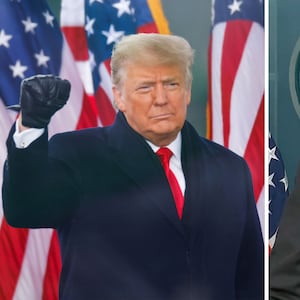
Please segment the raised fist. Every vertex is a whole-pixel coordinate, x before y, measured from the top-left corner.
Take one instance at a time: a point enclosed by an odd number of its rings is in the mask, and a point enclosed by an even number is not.
[[[70,82],[53,75],[37,75],[21,81],[20,107],[22,114],[22,124],[27,127],[34,128],[45,128],[49,123],[51,118],[57,110],[61,109],[66,103],[69,97],[70,91]]]

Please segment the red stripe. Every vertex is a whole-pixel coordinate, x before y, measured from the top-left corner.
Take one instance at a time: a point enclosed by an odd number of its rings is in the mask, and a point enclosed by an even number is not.
[[[107,59],[103,62],[105,66],[106,70],[107,68],[108,74],[111,74],[111,65],[110,67],[111,58]]]
[[[57,300],[58,298],[59,275],[61,270],[61,264],[60,249],[58,240],[57,233],[56,231],[53,231],[49,252],[47,264],[47,268],[45,273],[43,285],[43,293],[42,300]]]
[[[230,112],[231,98],[232,88],[245,46],[246,41],[252,25],[252,22],[240,21],[232,21],[227,24],[224,35],[224,40],[222,57],[221,68],[221,79],[222,101],[223,126],[224,144],[225,148],[229,146],[230,122]],[[234,48],[233,45],[233,40],[234,42]]]
[[[102,121],[103,126],[111,125],[114,121],[116,114],[115,110],[113,107],[109,98],[101,87],[99,87],[97,91],[95,96],[96,98],[96,104],[98,108],[98,112],[100,117],[101,123]]]
[[[28,238],[28,229],[17,229],[12,227],[8,225],[4,218],[3,219],[0,231],[0,278],[2,279],[0,282],[0,300],[11,300],[14,294],[16,288],[20,273],[24,256],[25,251]]]
[[[85,29],[81,26],[75,27],[63,27],[61,28],[67,40],[72,52],[75,59],[75,60],[80,61],[86,61],[89,59],[88,48]]]
[[[83,101],[82,105],[81,112],[76,128],[77,129],[79,129],[98,126],[98,109],[95,102],[95,97],[92,95],[87,95],[85,92],[83,96]]]
[[[211,35],[209,39],[208,50],[208,92],[207,111],[206,115],[207,119],[207,133],[206,135],[208,139],[212,139],[212,134],[213,130],[212,125],[213,116],[212,111],[212,37]]]
[[[254,195],[257,202],[262,189],[264,184],[264,97],[263,95],[261,102],[256,118],[252,131],[249,138],[244,157],[248,163],[252,176],[253,183],[254,187]]]
[[[154,23],[149,23],[138,27],[137,33],[158,33],[158,28],[156,24]]]

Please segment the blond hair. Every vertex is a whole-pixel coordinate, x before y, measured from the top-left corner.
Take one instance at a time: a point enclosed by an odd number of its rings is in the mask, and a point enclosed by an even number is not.
[[[194,55],[194,51],[188,42],[183,38],[178,36],[153,33],[142,33],[138,34],[128,35],[122,38],[115,46],[112,53],[111,62],[112,81],[113,85],[119,87],[122,83],[125,77],[126,67],[128,63],[133,63],[147,65],[174,65],[179,67],[182,71],[184,75],[187,88],[191,88],[192,76],[191,67],[193,63]]]

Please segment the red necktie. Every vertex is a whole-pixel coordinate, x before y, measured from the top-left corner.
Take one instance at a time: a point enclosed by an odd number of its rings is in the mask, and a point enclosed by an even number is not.
[[[182,217],[184,202],[184,198],[178,182],[174,174],[171,169],[170,170],[169,163],[170,159],[173,154],[172,151],[167,148],[163,147],[156,152],[157,156],[158,155],[166,174],[175,202],[179,218],[181,219]]]

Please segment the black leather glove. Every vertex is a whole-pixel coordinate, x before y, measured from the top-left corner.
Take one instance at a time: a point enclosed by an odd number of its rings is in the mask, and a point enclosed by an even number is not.
[[[51,118],[57,110],[61,109],[66,103],[69,97],[70,91],[70,83],[68,80],[64,80],[56,76],[50,75],[36,75],[22,81],[21,88],[20,103],[20,107],[22,115],[22,125],[32,128],[45,128],[49,123]]]

